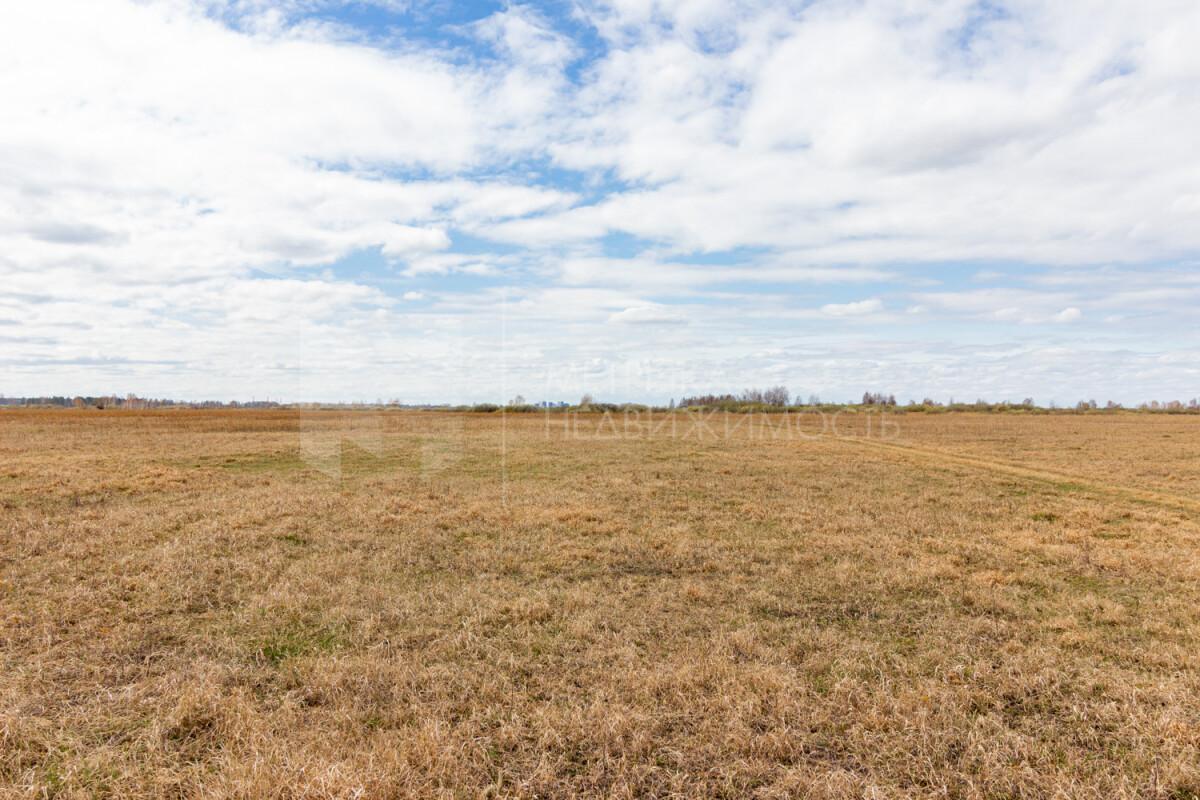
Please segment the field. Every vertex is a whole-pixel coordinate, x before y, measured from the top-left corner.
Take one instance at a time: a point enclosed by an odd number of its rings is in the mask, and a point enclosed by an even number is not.
[[[1085,415],[947,414],[790,420],[706,418],[702,426],[600,417],[399,412],[17,410],[0,413],[0,797],[713,797],[1198,798],[1200,783],[1200,417],[1125,413]]]

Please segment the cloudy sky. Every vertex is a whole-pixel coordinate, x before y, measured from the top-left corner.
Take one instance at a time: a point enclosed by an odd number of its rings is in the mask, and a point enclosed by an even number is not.
[[[544,399],[664,400],[684,394],[783,383],[797,393],[845,400],[871,388],[908,397],[1135,401],[1200,395],[1200,5],[1194,1],[812,0],[808,2],[597,0],[510,4],[437,0],[42,0],[0,4],[0,394],[136,394],[190,398],[454,401]]]

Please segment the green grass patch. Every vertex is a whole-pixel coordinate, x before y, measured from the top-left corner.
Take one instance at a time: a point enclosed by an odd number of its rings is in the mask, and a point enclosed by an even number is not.
[[[267,473],[278,473],[282,474],[293,473],[306,469],[308,466],[297,451],[284,451],[272,453],[259,453],[235,454],[220,456],[202,456],[185,465],[197,469],[218,469],[231,472],[256,474]]]
[[[1067,585],[1076,590],[1098,594],[1102,594],[1107,587],[1105,582],[1099,578],[1088,575],[1073,575],[1066,579]]]
[[[345,645],[345,637],[342,631],[323,626],[310,627],[300,623],[292,623],[270,632],[256,643],[253,651],[255,660],[277,667],[287,660],[297,657],[335,651]]]

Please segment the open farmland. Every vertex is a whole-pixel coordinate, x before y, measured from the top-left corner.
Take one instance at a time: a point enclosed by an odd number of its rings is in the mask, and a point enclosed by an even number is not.
[[[972,414],[840,415],[832,427],[811,414],[784,436],[774,421],[712,418],[698,429],[687,414],[675,428],[605,417],[396,412],[120,411],[0,412],[0,797],[941,797],[1197,798],[1200,781],[1200,416],[1131,414]]]

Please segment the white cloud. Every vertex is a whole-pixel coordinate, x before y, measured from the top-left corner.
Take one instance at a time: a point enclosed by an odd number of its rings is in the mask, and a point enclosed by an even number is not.
[[[490,42],[499,48],[513,61],[532,69],[548,71],[557,77],[557,72],[573,58],[576,49],[566,37],[560,34],[545,20],[540,17],[528,6],[512,5],[503,10],[490,16],[475,24],[474,28],[480,38]]]
[[[821,307],[821,312],[827,316],[836,317],[851,317],[869,315],[883,310],[883,302],[877,298],[873,298],[860,301],[838,304],[827,304]]]
[[[685,316],[669,308],[658,305],[643,305],[626,308],[609,316],[609,322],[629,324],[684,324],[688,321]]]
[[[490,76],[417,51],[400,54],[297,34],[290,29],[266,34],[234,32],[182,2],[57,2],[7,5],[0,14],[0,94],[7,112],[0,139],[0,241],[9,260],[25,270],[82,258],[102,269],[156,273],[158,279],[234,272],[272,263],[325,264],[354,250],[377,246],[392,259],[448,246],[448,225],[499,219],[553,208],[570,196],[550,188],[464,180],[451,176],[510,149],[510,140],[494,133],[514,121],[495,89],[509,76],[503,67]],[[387,171],[413,169],[445,179],[388,180]],[[534,118],[543,110],[526,104],[518,114]]]
[[[1037,3],[1013,0],[984,20],[971,0],[781,3],[654,0],[583,0],[569,24],[520,4],[454,31],[479,43],[457,46],[327,21],[336,0],[53,0],[0,6],[0,362],[29,390],[234,391],[355,385],[330,378],[341,370],[370,386],[386,367],[438,394],[479,385],[501,362],[529,370],[632,359],[653,323],[656,353],[699,390],[802,377],[815,392],[853,391],[900,374],[961,394],[956,375],[997,392],[1035,393],[1038,381],[1064,392],[1104,376],[1125,386],[1186,387],[1198,341],[1186,324],[1200,300],[1199,163],[1192,132],[1200,128],[1200,6],[1184,0]],[[334,262],[364,251],[386,263],[340,268]],[[375,7],[404,13],[401,0],[370,0]],[[1007,371],[993,381],[980,362]]]
[[[811,260],[881,262],[900,260],[999,259],[1060,263],[1169,258],[1200,248],[1200,231],[1186,212],[1200,173],[1188,133],[1200,126],[1200,105],[1189,99],[1200,71],[1200,55],[1179,45],[1181,31],[1200,31],[1200,8],[1187,3],[1043,4],[1012,3],[992,21],[971,21],[975,4],[960,0],[949,3],[814,4],[791,17],[763,4],[737,4],[696,14],[692,7],[614,5],[597,12],[615,46],[580,95],[582,115],[570,120],[572,135],[551,150],[565,165],[612,169],[636,188],[547,218],[496,225],[495,234],[512,241],[567,242],[621,230],[690,251],[766,245],[803,249]],[[700,49],[693,40],[722,26],[730,33],[722,47]]]

